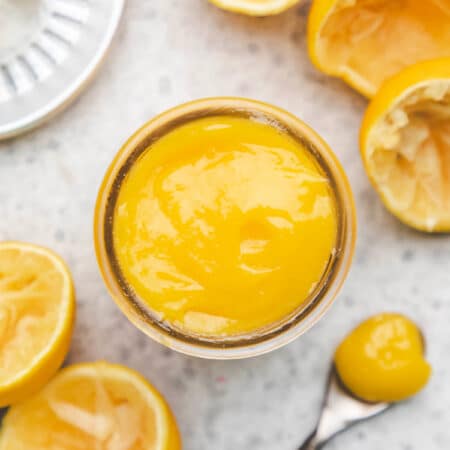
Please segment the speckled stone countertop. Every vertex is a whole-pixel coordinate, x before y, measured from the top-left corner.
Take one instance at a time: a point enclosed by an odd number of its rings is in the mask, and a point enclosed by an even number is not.
[[[161,390],[172,406],[180,425],[186,450],[294,450],[313,427],[318,412],[330,359],[338,339],[369,314],[390,310],[406,313],[423,325],[427,339],[429,357],[436,371],[428,388],[416,398],[344,434],[329,445],[329,450],[378,450],[382,448],[401,450],[450,449],[450,325],[450,237],[428,237],[405,228],[385,211],[367,180],[358,153],[357,135],[366,101],[341,82],[318,73],[307,59],[305,35],[308,6],[297,7],[275,18],[255,19],[228,14],[210,6],[206,0],[129,0],[120,32],[104,67],[95,81],[76,103],[46,126],[19,138],[0,144],[0,239],[27,240],[54,248],[68,261],[75,277],[78,302],[78,319],[69,362],[103,359],[124,363],[142,372]],[[123,141],[147,119],[171,106],[202,96],[239,95],[271,102],[293,112],[316,129],[331,145],[346,168],[356,196],[359,224],[359,237],[353,269],[337,302],[325,319],[298,341],[265,357],[235,362],[204,361],[182,356],[151,341],[127,322],[107,294],[97,269],[92,242],[92,218],[96,193],[107,166]]]

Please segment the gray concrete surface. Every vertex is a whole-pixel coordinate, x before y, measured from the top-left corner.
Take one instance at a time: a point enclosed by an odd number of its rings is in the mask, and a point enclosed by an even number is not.
[[[337,438],[328,449],[365,450],[433,450],[450,448],[450,325],[450,237],[426,236],[407,229],[385,211],[368,182],[359,158],[357,136],[366,101],[341,82],[318,73],[307,59],[305,34],[308,6],[297,7],[275,18],[255,19],[224,13],[202,0],[129,0],[120,32],[104,67],[90,88],[67,111],[42,128],[14,140],[0,144],[0,239],[21,239],[55,248],[68,262],[75,277],[78,302],[78,319],[70,357],[70,362],[103,359],[124,363],[144,373],[167,397],[179,421],[186,450],[294,450],[314,425],[320,403],[326,374],[333,349],[344,334],[367,315],[387,310],[399,311],[408,314],[422,325],[427,338],[429,357],[434,367],[434,376],[428,388],[416,398]],[[97,269],[92,242],[92,214],[97,190],[107,166],[123,141],[146,120],[169,107],[191,99],[217,95],[239,95],[271,102],[295,113],[322,134],[342,160],[356,195],[359,224],[359,238],[354,266],[343,291],[327,317],[309,333],[286,348],[256,359],[236,362],[215,362],[198,360],[179,355],[147,339],[125,319],[108,296]]]

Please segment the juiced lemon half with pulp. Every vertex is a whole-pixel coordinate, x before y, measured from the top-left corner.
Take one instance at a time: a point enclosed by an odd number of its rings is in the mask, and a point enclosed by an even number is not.
[[[38,394],[24,402],[11,408],[4,419],[0,437],[0,450],[39,449],[89,450],[179,450],[181,446],[178,431],[173,417],[166,403],[157,391],[140,375],[125,367],[100,362],[73,366],[63,370]]]
[[[308,42],[311,58],[318,68],[331,75],[339,77],[366,96],[372,97],[384,81],[409,65],[426,60],[449,56],[450,42],[450,1],[443,0],[314,0],[309,20]]]
[[[362,157],[369,177],[388,209],[401,220],[414,228],[429,232],[450,232],[450,58],[446,58],[419,63],[404,70],[383,85],[369,106],[362,125],[360,140]]]
[[[73,284],[68,268],[60,258],[49,250],[26,243],[12,242],[0,242],[0,407],[12,404],[22,400],[32,393],[36,392],[53,376],[64,360],[69,348],[73,324],[75,307]]]
[[[265,16],[278,14],[286,10],[299,2],[301,0],[210,0],[210,2],[223,9],[248,15],[259,16]]]

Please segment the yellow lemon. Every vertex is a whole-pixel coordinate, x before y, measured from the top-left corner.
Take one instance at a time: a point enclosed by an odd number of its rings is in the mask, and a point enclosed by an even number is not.
[[[223,9],[248,15],[255,16],[266,16],[278,14],[288,9],[299,2],[299,0],[210,0],[210,2]]]
[[[384,81],[407,66],[425,60],[449,56],[450,42],[450,1],[443,0],[314,0],[309,20],[308,41],[310,55],[315,65],[325,73],[341,78],[365,96],[372,97]]]
[[[125,367],[102,362],[73,365],[61,371],[41,392],[9,410],[3,421],[3,425],[0,436],[0,450],[39,449],[89,450],[181,450],[181,444],[176,424],[167,404],[158,392],[139,374]]]
[[[403,222],[419,230],[430,232],[450,232],[450,57],[421,63],[411,66],[384,83],[367,109],[361,128],[360,143],[362,157],[369,177],[387,208]]]
[[[73,284],[68,268],[60,258],[49,250],[31,244],[16,242],[0,242],[0,407],[16,403],[42,388],[56,372],[63,362],[68,351],[72,332],[75,310],[75,304]]]
[[[400,314],[384,313],[370,318],[361,324],[346,337],[337,349],[335,357],[336,368],[341,379],[347,388],[360,398],[373,402],[390,402],[403,400],[417,393],[427,384],[431,374],[431,368],[424,358],[423,340],[420,331],[414,323]]]

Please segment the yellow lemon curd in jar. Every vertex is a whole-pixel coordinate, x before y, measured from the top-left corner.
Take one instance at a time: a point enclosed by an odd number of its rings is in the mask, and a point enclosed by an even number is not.
[[[385,313],[370,318],[357,327],[338,347],[335,357],[335,362],[338,373],[345,386],[355,395],[370,402],[392,402],[402,400],[415,394],[425,386],[431,374],[431,368],[424,358],[424,347],[422,335],[414,323],[400,314]]]
[[[329,179],[310,152],[296,140],[274,126],[245,118],[226,116],[217,116],[193,120],[172,130],[149,146],[133,165],[123,181],[117,199],[113,221],[113,238],[116,257],[124,277],[133,291],[160,318],[183,332],[209,336],[230,336],[254,331],[283,319],[304,304],[321,279],[333,254],[337,237],[337,215],[334,195]]]

